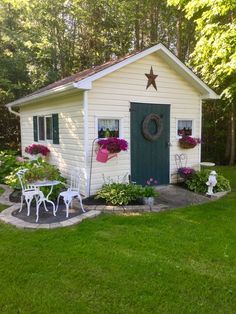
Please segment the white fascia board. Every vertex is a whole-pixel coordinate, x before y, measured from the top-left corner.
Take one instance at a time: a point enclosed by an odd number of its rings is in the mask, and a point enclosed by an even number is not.
[[[45,91],[31,96],[27,96],[19,99],[10,103],[6,104],[6,107],[10,108],[8,107],[20,106],[24,104],[26,104],[25,105],[39,100],[39,99],[47,97],[56,95],[57,94],[65,92],[70,90],[75,89],[73,83],[69,83],[64,85],[63,85],[50,90]]]
[[[140,59],[146,56],[155,52],[159,52],[160,56],[170,65],[192,85],[198,90],[199,90],[202,95],[202,99],[219,99],[220,97],[211,89],[186,66],[172,53],[162,44],[158,44],[142,52],[136,54],[128,58],[93,75],[78,82],[74,83],[74,86],[79,89],[83,89],[88,90],[92,88],[92,82],[109,74],[119,69]]]
[[[92,88],[92,81],[90,80],[85,80],[87,79],[80,81],[82,82],[77,82],[73,83],[74,88],[80,89],[85,91],[93,89]],[[78,84],[79,83],[81,84]]]

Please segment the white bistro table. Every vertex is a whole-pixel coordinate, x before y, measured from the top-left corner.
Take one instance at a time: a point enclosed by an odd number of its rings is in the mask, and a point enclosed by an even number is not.
[[[45,196],[44,194],[43,197],[38,198],[36,202],[36,222],[38,222],[39,216],[39,208],[42,203],[44,204],[44,207],[47,212],[48,210],[46,204],[47,203],[48,203],[52,204],[53,208],[53,215],[56,216],[56,213],[55,206],[54,202],[49,199],[50,196],[53,190],[53,187],[61,183],[62,182],[54,180],[56,181],[44,180],[46,181],[39,181],[33,182],[29,185],[39,188],[46,187],[51,187],[49,193]]]

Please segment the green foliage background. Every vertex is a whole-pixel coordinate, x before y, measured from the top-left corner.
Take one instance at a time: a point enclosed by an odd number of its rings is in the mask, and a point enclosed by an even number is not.
[[[57,80],[84,69],[144,48],[152,45],[161,42],[179,57],[181,61],[188,62],[197,74],[201,77],[222,96],[222,101],[206,102],[203,108],[203,159],[213,159],[220,163],[226,162],[235,163],[235,95],[236,85],[235,81],[236,65],[236,25],[235,18],[236,6],[235,1],[227,0],[144,0],[105,0],[1,0],[0,7],[0,148],[19,147],[19,120],[4,108],[5,104]]]

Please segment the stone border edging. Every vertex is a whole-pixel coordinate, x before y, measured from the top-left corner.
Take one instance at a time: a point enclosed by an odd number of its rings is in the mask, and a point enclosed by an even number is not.
[[[147,205],[130,205],[122,206],[102,205],[85,205],[85,209],[92,210],[100,211],[104,213],[116,213],[135,212],[158,212],[163,211],[168,209],[170,208],[166,205],[162,204],[158,204],[151,207]]]
[[[4,191],[2,195],[0,195],[0,203],[6,205],[12,205],[15,203],[10,202],[9,199],[10,194],[13,192],[13,189],[12,189],[8,186],[4,184],[0,184],[0,187],[4,189]]]
[[[72,218],[60,222],[47,224],[33,223],[26,222],[23,220],[16,217],[12,216],[12,212],[20,208],[20,205],[21,204],[17,203],[7,208],[0,213],[0,220],[1,220],[6,223],[16,226],[17,228],[26,229],[55,229],[55,228],[71,226],[82,222],[84,219],[93,218],[101,214],[101,211],[96,210],[92,210]]]

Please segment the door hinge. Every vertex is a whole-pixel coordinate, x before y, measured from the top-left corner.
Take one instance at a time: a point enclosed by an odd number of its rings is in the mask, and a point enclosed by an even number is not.
[[[134,112],[135,110],[136,109],[129,108],[129,112]]]

